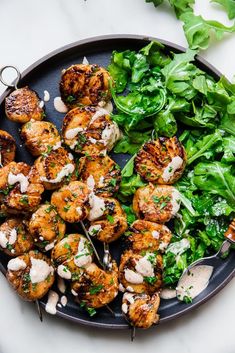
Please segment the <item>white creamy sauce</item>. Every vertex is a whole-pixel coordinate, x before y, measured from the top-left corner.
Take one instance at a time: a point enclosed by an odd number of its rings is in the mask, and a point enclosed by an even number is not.
[[[172,194],[171,202],[172,208],[171,213],[173,216],[176,215],[180,208],[180,204],[181,200],[179,191],[178,190],[174,188]]]
[[[87,58],[86,57],[85,55],[82,62],[82,64],[87,65],[89,65],[89,62]]]
[[[123,300],[125,300],[129,302],[131,304],[135,303],[134,302],[134,294],[129,293],[125,292],[127,293],[124,293],[123,298]]]
[[[79,205],[76,209],[77,214],[80,216],[82,215],[82,209]]]
[[[54,179],[48,179],[45,177],[44,176],[40,177],[40,180],[45,182],[52,183],[58,183],[62,181],[62,179],[72,173],[74,173],[73,172],[75,168],[73,164],[67,164],[60,170],[62,171],[58,172],[57,177]]]
[[[121,136],[120,131],[117,124],[114,122],[113,122],[107,126],[106,127],[102,132],[102,133],[101,137],[104,144],[104,145],[108,147],[108,149],[112,149],[115,143],[120,137]]]
[[[44,107],[44,101],[40,101],[39,103],[39,107],[42,108]]]
[[[165,251],[167,248],[169,244],[170,243],[165,242],[161,242],[159,245],[159,250],[161,251]]]
[[[89,235],[94,236],[99,233],[99,232],[102,228],[100,224],[95,224],[97,225],[93,225],[89,227],[88,231]]]
[[[44,238],[45,237],[41,236],[38,238],[42,241],[44,241]],[[32,218],[33,220],[33,217]],[[35,217],[34,218],[35,220]]]
[[[110,115],[113,111],[113,105],[111,101],[109,101],[109,103],[108,101],[104,107],[104,108]]]
[[[50,243],[45,246],[45,251],[48,251],[54,248],[55,244],[56,241],[54,241]]]
[[[161,234],[157,231],[155,230],[151,232],[153,233],[152,234],[153,238],[158,239],[159,239],[160,235]]]
[[[87,179],[87,186],[89,190],[93,191],[93,190],[95,186],[95,181],[93,175],[89,175],[89,177]]]
[[[74,157],[71,152],[70,154],[69,152],[68,156],[70,160],[74,160]]]
[[[57,277],[57,286],[59,290],[61,293],[65,293],[66,289],[66,287],[64,279],[60,277]]]
[[[121,309],[122,307],[122,312],[125,314],[127,314],[128,310],[128,305],[125,303],[123,303]]]
[[[104,176],[101,176],[99,180],[98,185],[99,187],[103,187],[104,185]]]
[[[10,232],[10,237],[9,235],[8,243],[11,245],[15,244],[15,243],[17,239],[17,232],[15,228],[13,228]]]
[[[48,300],[45,307],[46,312],[52,315],[55,315],[56,313],[56,306],[59,300],[59,296],[55,291],[51,290],[50,290],[48,294]]]
[[[183,159],[179,156],[175,156],[177,157],[173,157],[171,161],[164,170],[162,176],[163,180],[166,182],[168,182],[177,170],[181,167],[183,163]]]
[[[92,116],[90,121],[89,124],[90,125],[96,120],[100,117],[104,115],[109,115],[108,111],[102,108],[97,108],[97,109],[93,116]]]
[[[81,127],[77,127],[72,129],[67,130],[65,134],[65,138],[70,140],[71,139],[75,138],[79,132],[85,131],[83,130],[85,129]]]
[[[62,265],[59,265],[57,269],[57,272],[60,277],[66,279],[71,279],[72,276],[71,273],[66,266]]]
[[[81,237],[79,242],[78,247],[77,253],[74,257],[74,262],[77,267],[84,267],[91,264],[92,262],[92,258],[89,252],[87,240]]]
[[[8,175],[8,183],[9,185],[13,185],[19,182],[20,184],[20,189],[21,193],[25,193],[27,191],[29,184],[28,178],[24,175],[25,174],[20,173],[16,175],[15,175],[10,172]]]
[[[197,296],[208,286],[209,280],[211,276],[213,271],[213,267],[212,266],[204,265],[200,265],[192,268],[189,272],[185,272],[185,273],[181,278],[176,289],[177,293],[177,297],[179,300],[183,300],[185,296],[193,299]]]
[[[60,301],[63,307],[65,307],[67,304],[67,298],[65,295],[61,297]]]
[[[56,150],[60,148],[61,146],[61,141],[58,141],[52,148],[52,150]]]
[[[26,264],[22,259],[18,258],[13,258],[15,259],[12,259],[8,262],[7,266],[8,270],[13,271],[17,271],[25,269],[27,266]]]
[[[46,90],[44,90],[44,101],[47,102],[50,100],[50,95],[48,91]]]
[[[124,286],[120,283],[119,284],[119,291],[121,292],[125,292],[125,290]]]
[[[170,252],[174,254],[176,256],[180,255],[186,251],[186,250],[190,248],[190,243],[188,239],[184,238],[183,239],[177,242],[173,243],[169,245],[166,251],[167,253]]]
[[[125,279],[129,282],[134,284],[138,284],[143,283],[143,276],[141,274],[129,269],[125,269],[124,272]]]
[[[31,266],[29,274],[31,279],[31,282],[34,283],[39,283],[45,280],[49,275],[54,273],[54,270],[52,266],[49,266],[47,262],[43,260],[39,259],[36,259],[32,257],[30,258],[31,262]]]
[[[92,144],[96,144],[97,142],[97,140],[91,137],[88,137],[88,139]]]
[[[0,246],[5,249],[6,248],[8,243],[8,239],[6,233],[2,231],[0,231]]]
[[[88,220],[92,221],[97,219],[101,217],[104,213],[105,209],[105,204],[104,199],[101,198],[97,196],[92,192],[89,196],[89,203],[91,208],[88,216]]]
[[[71,292],[74,296],[78,296],[78,295],[75,290],[72,289]]]
[[[135,266],[136,271],[143,276],[152,277],[154,276],[154,273],[153,266],[149,260],[148,259],[149,255],[150,256],[155,254],[148,254],[146,255],[139,260],[138,261]]]
[[[55,110],[61,113],[65,113],[68,112],[68,109],[62,100],[61,97],[55,97],[54,100],[54,106]]]
[[[160,292],[160,297],[163,299],[167,300],[172,299],[176,297],[176,291],[175,289],[165,288]]]
[[[127,285],[126,290],[130,292],[134,292],[134,290],[131,286],[128,286]]]

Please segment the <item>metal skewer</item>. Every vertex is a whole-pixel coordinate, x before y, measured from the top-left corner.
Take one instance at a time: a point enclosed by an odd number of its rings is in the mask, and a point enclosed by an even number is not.
[[[3,66],[0,70],[0,82],[4,85],[10,88],[14,88],[16,89],[18,88],[18,84],[21,77],[21,74],[18,68],[12,65],[5,65],[7,66]],[[5,81],[3,77],[3,72],[7,69],[12,69],[16,71],[17,76],[13,83],[9,83]]]
[[[39,301],[40,300],[35,300],[35,302],[39,318],[41,322],[43,321],[43,317],[41,307]]]
[[[133,342],[136,335],[136,327],[135,326],[131,326],[131,342]]]

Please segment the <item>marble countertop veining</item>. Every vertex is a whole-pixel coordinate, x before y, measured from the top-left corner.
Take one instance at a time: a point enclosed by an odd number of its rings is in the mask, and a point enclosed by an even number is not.
[[[0,275],[0,353],[50,353],[54,351],[58,353],[70,352],[95,353],[119,352],[127,350],[131,353],[145,352],[174,353],[235,353],[234,324],[235,300],[234,302],[235,280],[231,281],[220,293],[205,304],[191,313],[179,319],[146,331],[137,331],[137,337],[132,344],[129,339],[131,333],[127,331],[110,331],[85,327],[45,314],[43,323],[39,322],[34,305],[20,300],[11,289],[2,275]],[[160,10],[142,0],[0,0],[0,34],[1,49],[0,56],[0,66],[7,64],[17,65],[21,71],[44,55],[59,47],[77,40],[99,35],[124,33],[149,35],[168,40],[185,46],[186,42],[180,23],[165,4]],[[235,47],[235,36],[227,36],[220,42],[214,43],[207,52],[201,54],[218,69],[231,79],[235,71],[234,51]],[[223,12],[215,5],[210,5],[208,0],[197,0],[195,8],[196,12],[202,14],[207,18],[218,19],[227,25],[231,23]],[[0,85],[0,94],[5,89]]]

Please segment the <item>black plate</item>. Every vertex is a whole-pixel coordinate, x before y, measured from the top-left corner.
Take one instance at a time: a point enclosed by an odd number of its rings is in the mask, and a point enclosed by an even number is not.
[[[105,67],[109,63],[112,50],[139,49],[145,45],[150,41],[155,39],[163,43],[166,47],[166,51],[181,52],[185,51],[185,49],[174,44],[159,39],[141,36],[129,35],[112,35],[92,38],[74,43],[55,51],[38,61],[27,69],[22,75],[19,87],[27,85],[36,90],[41,98],[43,97],[43,90],[49,90],[51,97],[50,101],[46,103],[47,120],[52,121],[60,129],[62,124],[63,114],[58,113],[53,106],[53,98],[59,95],[59,82],[62,69],[67,67],[73,64],[82,62],[84,56],[86,56],[89,62],[98,64]],[[177,317],[193,309],[206,301],[222,289],[232,278],[235,273],[235,252],[231,252],[229,256],[213,274],[213,276],[206,290],[194,300],[192,304],[185,304],[175,299],[167,300],[162,300],[159,312],[161,317],[160,322],[164,322]],[[78,307],[74,302],[71,295],[68,292],[68,305],[64,308],[57,308],[57,315],[86,325],[106,328],[119,329],[125,329],[129,327],[122,317],[120,308],[121,296],[118,296],[110,306],[116,314],[115,318],[105,309],[100,309],[97,315],[90,318],[88,314]],[[5,118],[4,109],[4,98],[9,94],[10,90],[6,90],[0,99],[0,109],[1,123],[0,128],[10,132],[15,138],[17,142],[17,161],[23,161],[30,164],[34,161],[29,153],[22,147],[18,132],[19,126]],[[197,56],[196,62],[199,67],[217,79],[222,75],[215,68],[203,59]],[[120,253],[120,244],[116,242],[115,244],[111,244],[111,251],[114,258],[118,260]],[[122,167],[128,158],[124,155],[114,156],[113,157]],[[6,268],[7,258],[1,254],[0,265],[0,269],[4,273]],[[41,305],[45,308],[46,298],[41,300]]]

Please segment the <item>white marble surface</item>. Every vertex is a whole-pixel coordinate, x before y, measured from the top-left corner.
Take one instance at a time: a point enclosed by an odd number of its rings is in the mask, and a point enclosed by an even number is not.
[[[134,352],[183,353],[235,353],[234,322],[235,302],[234,298],[235,284],[234,280],[214,298],[194,312],[175,321],[149,330],[139,332],[134,343],[129,342],[129,332],[112,331],[93,329],[76,325],[47,315],[41,324],[37,318],[34,305],[20,301],[9,287],[4,278],[0,274],[0,353],[49,353],[53,351],[60,353],[68,352],[97,353],[120,352],[126,350],[130,353]],[[103,34],[126,33],[152,35],[183,45],[187,45],[180,24],[166,6],[156,10],[149,4],[145,4],[144,0],[73,0],[0,0],[0,11],[1,15],[0,26],[0,66],[6,64],[15,64],[22,70],[47,53],[65,44],[84,38]],[[201,54],[231,79],[235,71],[234,51],[235,47],[235,36],[227,36],[222,42],[216,43],[206,52]],[[209,5],[209,1],[205,0],[196,1],[196,11],[208,18],[215,18],[228,24],[227,16],[214,5]],[[1,85],[0,92],[4,91]]]

